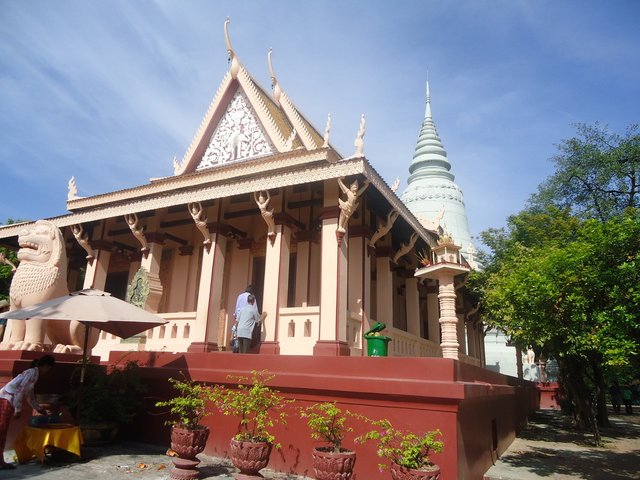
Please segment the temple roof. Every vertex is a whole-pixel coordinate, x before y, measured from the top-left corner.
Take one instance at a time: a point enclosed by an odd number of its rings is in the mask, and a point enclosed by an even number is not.
[[[299,149],[314,150],[323,147],[323,136],[304,117],[296,108],[276,78],[272,63],[272,54],[269,50],[268,60],[273,90],[273,97],[266,92],[243,66],[232,47],[228,31],[229,19],[224,24],[225,37],[229,59],[229,69],[223,79],[194,137],[181,162],[174,163],[174,175],[181,175],[235,161]]]

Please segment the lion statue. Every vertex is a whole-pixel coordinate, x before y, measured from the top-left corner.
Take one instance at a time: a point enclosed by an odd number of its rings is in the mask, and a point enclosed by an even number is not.
[[[23,308],[68,294],[67,281],[67,259],[64,240],[61,231],[52,222],[40,220],[21,231],[18,237],[19,249],[17,256],[20,263],[14,275],[10,288],[10,311]],[[52,349],[57,352],[74,353],[82,353],[85,327],[79,321],[57,321],[38,318],[32,318],[28,320],[9,320],[8,327],[9,339],[0,345],[0,350],[29,350],[40,351]],[[90,338],[88,347],[93,347],[97,341],[97,331]],[[51,343],[47,345],[45,341],[45,333]]]

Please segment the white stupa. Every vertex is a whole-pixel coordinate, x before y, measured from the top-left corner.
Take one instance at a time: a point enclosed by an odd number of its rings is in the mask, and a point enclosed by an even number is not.
[[[429,83],[427,80],[426,91],[426,106],[425,117],[421,128],[412,162],[409,169],[410,174],[407,187],[401,196],[402,200],[428,230],[436,230],[440,227],[452,236],[455,243],[462,246],[461,252],[470,263],[472,268],[476,268],[475,261],[475,249],[472,244],[462,191],[454,182],[455,177],[451,172],[451,166],[432,117]]]

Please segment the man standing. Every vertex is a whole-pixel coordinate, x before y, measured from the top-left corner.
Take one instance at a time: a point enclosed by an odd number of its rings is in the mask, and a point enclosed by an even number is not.
[[[255,294],[254,287],[253,285],[248,285],[243,293],[238,295],[234,312],[234,318],[237,320],[239,313],[239,311],[243,308],[248,304],[247,300],[249,295]],[[257,305],[254,304],[254,308],[255,308],[257,312]]]
[[[239,343],[239,353],[248,353],[250,348],[253,331],[260,318],[259,314],[255,305],[255,297],[253,294],[249,294],[246,299],[248,303],[238,311],[236,313],[236,318],[237,336]]]

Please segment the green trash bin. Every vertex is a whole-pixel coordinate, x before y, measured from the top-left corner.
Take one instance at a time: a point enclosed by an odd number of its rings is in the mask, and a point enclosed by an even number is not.
[[[386,328],[385,324],[378,322],[372,328],[363,335],[367,342],[367,350],[368,356],[388,356],[388,343],[392,340],[389,336],[380,335],[380,332]]]

